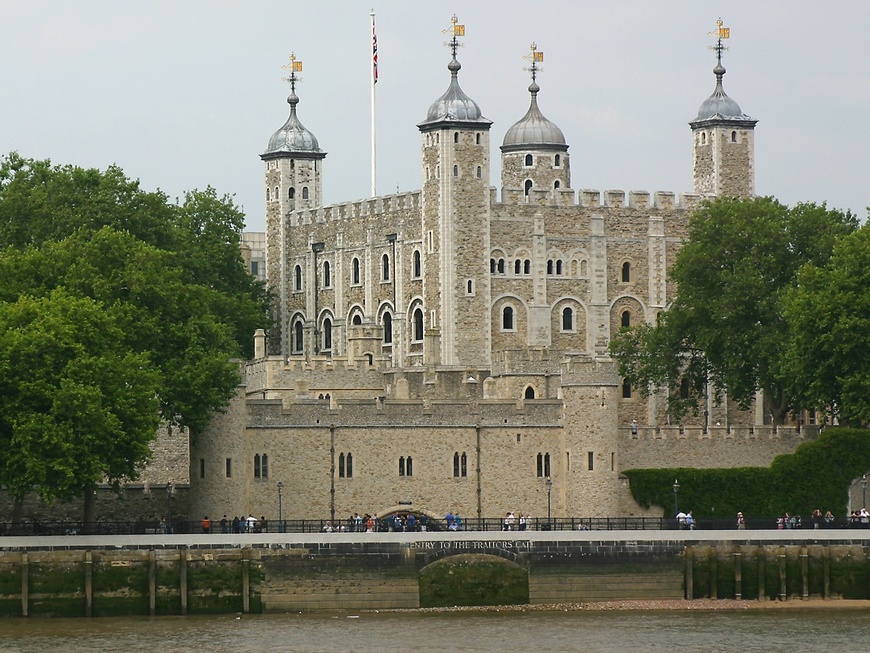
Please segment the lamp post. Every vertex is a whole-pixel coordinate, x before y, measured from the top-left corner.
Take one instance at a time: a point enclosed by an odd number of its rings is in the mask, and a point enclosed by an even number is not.
[[[862,489],[862,508],[866,509],[866,500],[867,482],[867,478],[866,474],[864,474],[861,481]]]
[[[172,520],[172,507],[173,487],[172,483],[167,483],[167,494],[168,506],[167,529],[167,533],[173,533]]]
[[[279,527],[279,532],[282,533],[284,532],[283,516],[283,502],[282,493],[284,485],[280,480],[277,484],[278,494],[278,505]]]
[[[552,530],[551,519],[551,492],[553,484],[552,479],[548,476],[546,480],[546,486],[548,499],[547,508],[547,530]]]
[[[675,517],[679,513],[678,502],[678,494],[680,486],[676,478],[673,485],[674,503],[674,511]]]

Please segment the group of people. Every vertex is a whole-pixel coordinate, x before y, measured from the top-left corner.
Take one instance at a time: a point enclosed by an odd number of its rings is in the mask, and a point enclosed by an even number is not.
[[[680,530],[694,530],[696,525],[695,519],[691,510],[687,512],[679,511],[676,515],[677,524]]]
[[[231,521],[225,513],[219,522],[219,525],[221,534],[262,533],[268,532],[268,522],[264,515],[259,520],[251,514],[247,517],[243,515],[240,517],[234,516]],[[208,516],[205,516],[201,523],[203,533],[207,534],[211,533],[212,529],[211,521]]]
[[[506,513],[503,523],[502,530],[507,531],[517,530],[522,531],[527,530],[528,524],[531,520],[530,515],[519,512],[516,515],[510,511]]]

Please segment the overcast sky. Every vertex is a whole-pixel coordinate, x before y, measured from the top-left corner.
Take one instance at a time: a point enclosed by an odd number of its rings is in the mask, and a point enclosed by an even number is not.
[[[302,123],[315,134],[325,152],[324,193],[327,204],[370,196],[370,10],[376,11],[381,77],[377,86],[378,194],[420,189],[420,137],[416,125],[449,84],[446,28],[454,11],[467,31],[459,54],[461,86],[492,122],[492,185],[499,186],[499,149],[506,130],[524,115],[529,101],[525,55],[532,40],[545,55],[538,102],[544,115],[562,128],[570,147],[573,188],[691,192],[691,133],[687,124],[714,89],[712,36],[719,15],[731,30],[724,88],[746,113],[759,121],[756,130],[756,191],[787,202],[817,201],[866,216],[870,162],[870,35],[870,1],[694,0],[489,0],[443,3],[410,0],[144,0],[0,0],[0,154],[16,150],[24,156],[101,169],[114,163],[149,190],[160,188],[174,198],[187,190],[212,186],[244,207],[249,230],[264,229],[263,164],[258,157],[288,114],[285,65],[291,51],[304,63],[298,111]]]

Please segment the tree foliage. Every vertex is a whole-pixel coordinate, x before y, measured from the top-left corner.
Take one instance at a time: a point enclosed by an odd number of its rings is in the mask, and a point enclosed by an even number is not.
[[[789,330],[779,300],[794,283],[799,269],[807,263],[823,265],[830,257],[837,239],[854,231],[858,223],[852,214],[828,209],[823,205],[800,204],[790,209],[771,198],[738,199],[722,198],[704,202],[690,218],[687,240],[678,253],[669,274],[677,289],[671,308],[659,316],[656,324],[623,331],[614,337],[610,351],[619,362],[621,373],[634,385],[647,392],[667,387],[673,413],[678,417],[690,410],[697,410],[708,383],[745,407],[750,406],[758,390],[764,390],[768,410],[781,418],[792,403],[783,363]]]
[[[17,497],[34,485],[45,498],[67,497],[106,478],[113,482],[134,477],[145,459],[159,419],[201,432],[214,412],[225,406],[238,384],[238,365],[231,360],[250,353],[253,330],[267,326],[268,293],[245,270],[238,246],[244,218],[227,197],[219,198],[213,189],[188,193],[182,202],[173,204],[160,192],[146,192],[114,166],[103,172],[28,160],[13,154],[0,161],[0,307],[4,400],[0,421],[0,479]],[[28,458],[42,454],[45,462]]]
[[[870,227],[866,226],[838,242],[827,265],[809,264],[798,273],[797,283],[784,295],[783,312],[791,329],[785,362],[789,387],[802,405],[823,408],[839,417],[842,422],[865,426],[870,420],[870,292]]]
[[[731,518],[740,510],[748,517],[775,517],[786,512],[808,516],[817,508],[824,512],[828,509],[841,518],[847,514],[848,493],[853,483],[870,469],[870,437],[865,429],[827,428],[816,439],[800,445],[794,453],[778,456],[768,468],[698,469],[694,468],[642,469],[627,470],[623,473],[629,478],[633,497],[642,507],[663,506],[666,515],[670,515],[673,504],[673,482],[679,480],[679,506],[685,510],[693,510],[695,517]]]

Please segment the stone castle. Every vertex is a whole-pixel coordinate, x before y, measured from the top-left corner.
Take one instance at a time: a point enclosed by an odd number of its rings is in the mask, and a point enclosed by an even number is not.
[[[558,516],[609,516],[646,514],[632,499],[621,470],[640,467],[705,467],[763,465],[798,446],[801,436],[794,428],[769,426],[760,410],[740,411],[730,401],[710,399],[702,417],[672,425],[664,396],[645,397],[621,378],[607,348],[611,335],[623,327],[653,322],[675,294],[666,274],[686,234],[688,215],[705,196],[754,196],[754,121],[724,92],[720,46],[713,91],[692,121],[693,193],[574,190],[569,147],[562,130],[540,111],[537,61],[543,60],[533,47],[528,112],[503,134],[500,190],[490,185],[490,141],[493,125],[460,86],[455,34],[446,91],[432,103],[420,124],[422,189],[323,207],[322,186],[326,155],[315,136],[299,122],[295,71],[290,76],[289,116],[263,152],[266,210],[265,275],[276,296],[274,331],[255,334],[255,358],[242,366],[243,380],[233,404],[190,447],[190,510],[193,515],[249,514],[277,517],[281,500],[284,519],[345,519],[354,512],[380,514],[400,509],[440,516],[451,510],[470,517],[497,517],[509,511]]]

